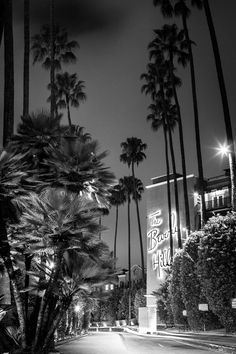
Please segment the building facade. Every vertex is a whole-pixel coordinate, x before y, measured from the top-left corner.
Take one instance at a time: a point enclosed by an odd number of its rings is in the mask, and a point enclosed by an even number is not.
[[[165,271],[171,262],[170,237],[168,217],[167,182],[166,176],[151,178],[152,184],[146,186],[147,198],[147,289],[146,302],[147,306],[140,316],[140,329],[146,331],[154,331],[156,327],[156,298],[151,294],[159,288],[165,277]],[[229,171],[225,169],[225,174],[205,180],[205,201],[207,218],[219,213],[224,215],[231,209],[230,196],[230,182]],[[201,223],[201,201],[198,191],[198,180],[193,174],[187,176],[188,195],[190,214],[190,222],[192,231],[200,229]],[[185,209],[183,183],[183,177],[178,174],[177,179],[179,202],[179,208],[180,228],[182,243],[188,237],[186,229],[185,216]],[[178,248],[177,237],[177,229],[174,190],[174,181],[173,176],[170,176],[171,206],[173,246],[173,253],[175,254]]]

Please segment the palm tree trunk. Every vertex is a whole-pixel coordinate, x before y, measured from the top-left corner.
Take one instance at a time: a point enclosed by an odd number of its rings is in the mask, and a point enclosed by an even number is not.
[[[166,168],[167,174],[167,191],[168,209],[168,219],[169,227],[170,243],[170,247],[171,263],[173,260],[173,254],[174,256],[173,247],[173,243],[172,224],[171,205],[171,201],[170,182],[170,170],[169,165],[168,148],[167,135],[165,123],[163,125],[164,136],[165,146]]]
[[[113,255],[115,263],[116,264],[116,252],[117,242],[117,238],[118,222],[118,215],[119,217],[118,209],[118,205],[116,205],[116,215],[115,228],[114,243],[114,255]],[[114,265],[115,269],[116,267],[116,265]]]
[[[135,201],[136,209],[138,224],[139,235],[140,249],[141,256],[142,274],[142,278],[143,284],[145,281],[145,275],[144,258],[143,246],[142,235],[141,226],[139,209],[137,197],[136,190],[135,177],[134,168],[134,164],[132,161],[132,175],[133,179],[134,197]]]
[[[128,323],[130,326],[131,320],[131,239],[130,222],[130,196],[128,196],[128,265],[129,275],[128,282],[129,280],[128,297]]]
[[[199,188],[199,193],[201,197],[202,219],[201,221],[202,227],[204,223],[205,225],[206,219],[206,211],[204,191],[204,180],[203,169],[201,149],[200,131],[199,127],[198,106],[196,87],[195,73],[193,57],[192,49],[192,45],[189,36],[186,17],[185,15],[182,15],[183,27],[184,29],[187,42],[190,61],[191,82],[192,88],[192,94],[194,114],[195,132],[196,145],[197,155],[198,166]]]
[[[190,227],[190,222],[189,201],[188,197],[187,178],[186,168],[185,155],[185,151],[184,144],[183,131],[181,114],[179,102],[177,94],[176,87],[174,83],[173,70],[173,56],[170,57],[171,66],[170,70],[171,74],[171,80],[174,97],[175,103],[177,110],[178,119],[179,137],[180,142],[181,160],[182,165],[183,183],[184,198],[185,208],[185,217],[187,233],[189,236],[191,225]]]
[[[235,181],[236,165],[234,143],[231,120],[229,108],[227,95],[225,83],[222,66],[221,61],[220,53],[217,39],[215,31],[214,25],[208,0],[203,0],[203,3],[206,17],[211,39],[214,55],[216,68],[220,91],[224,115],[225,129],[226,131],[227,143],[229,147],[231,155],[232,171],[231,184],[232,192],[231,190],[232,198],[231,196],[232,208],[235,212],[236,209],[235,198]]]
[[[172,163],[174,178],[174,186],[175,200],[176,212],[177,228],[177,232],[178,248],[182,248],[181,232],[180,227],[180,220],[179,201],[178,188],[177,181],[177,177],[176,168],[174,151],[173,144],[172,135],[170,127],[168,121],[167,123],[167,129],[168,131],[170,148]]]
[[[0,14],[0,45],[1,47],[3,33],[4,29],[5,18],[6,14],[5,15],[6,5],[6,0],[2,0],[2,2]]]
[[[28,115],[29,113],[29,66],[30,46],[30,0],[24,0],[24,72],[23,77],[24,75],[23,90],[23,116]]]
[[[55,18],[54,20],[55,11],[54,0],[50,0],[50,52],[51,50],[50,57],[51,64],[50,67],[50,76],[51,96],[51,104],[50,111],[52,119],[54,118],[55,112],[55,66],[54,62],[55,58],[55,42],[54,44],[55,36]]]
[[[72,125],[70,113],[69,101],[66,97],[66,101],[67,111],[68,121],[70,129],[71,131]]]
[[[5,146],[13,134],[14,128],[14,68],[13,45],[13,39],[12,16],[12,0],[8,0],[6,3],[5,19],[4,28],[4,102],[3,135],[3,146]]]
[[[7,234],[5,222],[4,222],[2,214],[1,205],[0,210],[0,254],[4,262],[4,265],[7,271],[12,286],[15,303],[19,322],[21,338],[21,345],[24,350],[26,347],[26,332],[25,319],[24,314],[23,305],[16,278],[10,254],[10,247],[7,238]]]

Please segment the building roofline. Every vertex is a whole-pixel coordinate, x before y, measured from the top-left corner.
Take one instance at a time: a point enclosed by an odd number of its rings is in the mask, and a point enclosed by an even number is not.
[[[154,187],[162,185],[167,184],[167,181],[164,181],[160,182],[146,186],[145,187],[146,189],[150,189]],[[197,177],[193,174],[189,174],[191,175],[187,175],[186,178],[190,178]],[[165,175],[157,177],[150,178],[152,179],[150,180],[155,180],[157,178],[164,177]],[[183,179],[182,175],[181,177],[178,177],[177,180],[178,181]],[[173,177],[170,181],[170,183],[174,182],[174,181]]]

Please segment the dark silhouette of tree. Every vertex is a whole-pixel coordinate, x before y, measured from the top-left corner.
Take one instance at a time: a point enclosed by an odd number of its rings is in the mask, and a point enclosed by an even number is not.
[[[25,115],[29,114],[29,67],[30,47],[30,0],[24,0],[24,62],[23,83],[23,115]]]
[[[62,64],[74,63],[76,60],[76,56],[74,52],[79,46],[77,42],[68,40],[68,35],[65,29],[60,27],[54,23],[54,0],[51,0],[51,5],[50,9],[51,17],[51,21],[50,25],[43,25],[41,28],[40,33],[33,36],[32,39],[32,44],[31,48],[33,56],[33,65],[37,62],[41,62],[43,67],[47,70],[50,70],[50,77],[51,99],[51,114],[56,112],[55,91],[55,71],[60,71],[62,68]]]
[[[134,165],[137,164],[138,167],[139,163],[143,161],[146,157],[144,150],[146,150],[147,146],[145,143],[143,143],[141,139],[134,137],[130,137],[132,138],[127,138],[127,140],[126,141],[121,143],[122,152],[120,156],[120,161],[126,164],[131,168],[133,180],[134,190],[134,198],[136,206],[137,218],[138,222],[139,236],[140,247],[141,257],[142,272],[143,282],[145,279],[144,256],[143,250],[143,246],[141,226],[139,208],[138,203],[138,199],[136,194],[135,177]]]
[[[235,151],[233,134],[230,114],[228,101],[226,88],[223,71],[218,43],[214,25],[208,0],[202,0],[202,2],[205,12],[206,17],[211,39],[215,62],[221,97],[223,109],[226,134],[227,142],[229,149],[229,160],[232,165],[231,166],[232,171],[231,176],[231,197],[232,209],[236,211],[236,193],[235,186],[236,164]]]
[[[132,176],[125,176],[122,178],[120,178],[119,182],[124,192],[127,203],[127,207],[128,225],[128,269],[129,273],[128,284],[128,324],[130,324],[131,320],[131,286],[132,288],[131,281],[131,237],[130,216],[130,209],[131,197],[134,189],[133,178]]]
[[[68,119],[69,127],[72,127],[71,117],[70,110],[70,106],[78,108],[80,105],[80,103],[86,100],[86,95],[84,91],[84,81],[78,80],[77,74],[70,74],[67,72],[62,73],[58,73],[56,76],[55,85],[55,90],[56,106],[63,109],[63,108],[67,110],[67,115]],[[51,95],[48,99],[51,100]],[[49,83],[49,89],[51,86]]]
[[[3,116],[4,114],[3,121],[3,146],[7,146],[6,145],[13,134],[14,128],[14,67],[13,44],[13,35],[12,12],[12,0],[10,0],[5,2],[5,10],[4,33],[4,111]]]
[[[193,42],[190,40],[188,27],[187,20],[190,14],[190,10],[186,5],[186,0],[175,0],[172,6],[172,1],[168,0],[153,0],[154,6],[161,6],[161,11],[164,17],[171,17],[175,14],[181,16],[189,55],[190,70],[191,76],[192,92],[193,106],[194,112],[195,134],[196,146],[198,166],[199,188],[199,192],[201,197],[202,213],[202,223],[205,223],[206,219],[206,210],[204,194],[204,184],[205,186],[204,178],[202,160],[201,146],[200,133],[199,123],[198,106],[196,85],[195,72],[193,56],[192,47]],[[192,4],[199,7],[200,0],[192,0]]]
[[[173,244],[172,221],[171,196],[170,185],[170,171],[168,149],[168,140],[167,136],[168,128],[167,120],[168,118],[164,87],[164,79],[166,75],[167,69],[167,65],[163,61],[163,57],[161,56],[155,59],[155,63],[149,63],[147,66],[147,73],[141,74],[141,79],[143,79],[147,82],[142,87],[142,91],[150,95],[153,102],[149,107],[151,113],[147,117],[147,121],[151,121],[151,126],[154,131],[158,131],[161,127],[163,128],[165,149],[166,170],[167,180],[167,190],[168,212],[168,219],[170,238],[170,245],[171,261],[173,258]]]
[[[118,226],[119,210],[119,206],[123,205],[126,201],[126,197],[124,191],[124,190],[120,184],[116,184],[111,190],[111,195],[109,199],[111,203],[112,206],[115,206],[116,210],[115,230],[114,237],[114,243],[113,254],[114,260],[116,260],[117,254],[116,250],[117,246],[117,236]]]
[[[183,174],[183,185],[185,206],[186,226],[188,231],[190,231],[190,223],[189,206],[187,185],[186,170],[185,156],[183,136],[181,113],[176,90],[176,86],[181,84],[181,80],[175,76],[174,58],[176,57],[178,63],[180,63],[184,66],[186,66],[188,58],[188,54],[182,49],[184,37],[184,31],[178,31],[178,27],[174,24],[172,25],[165,25],[159,30],[155,30],[155,39],[149,44],[150,54],[150,58],[153,59],[160,57],[162,55],[168,67],[167,78],[167,82],[165,83],[166,95],[170,98],[174,96],[175,107],[170,105],[169,113],[174,114],[174,118],[178,123],[180,142],[181,157]],[[177,218],[178,242],[179,247],[181,248],[180,222],[179,211],[178,191],[176,178],[174,178],[174,182],[176,206]],[[173,168],[174,175],[176,176],[176,171],[173,147],[171,129],[169,129],[169,137]]]

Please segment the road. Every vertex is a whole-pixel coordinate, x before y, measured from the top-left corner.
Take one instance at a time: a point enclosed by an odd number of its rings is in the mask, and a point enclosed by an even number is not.
[[[166,337],[140,336],[128,333],[116,333],[112,332],[104,333],[95,332],[76,340],[75,340],[57,347],[61,354],[155,354],[205,354],[214,353],[206,348],[199,347],[196,343],[188,343],[183,339],[176,337]]]

